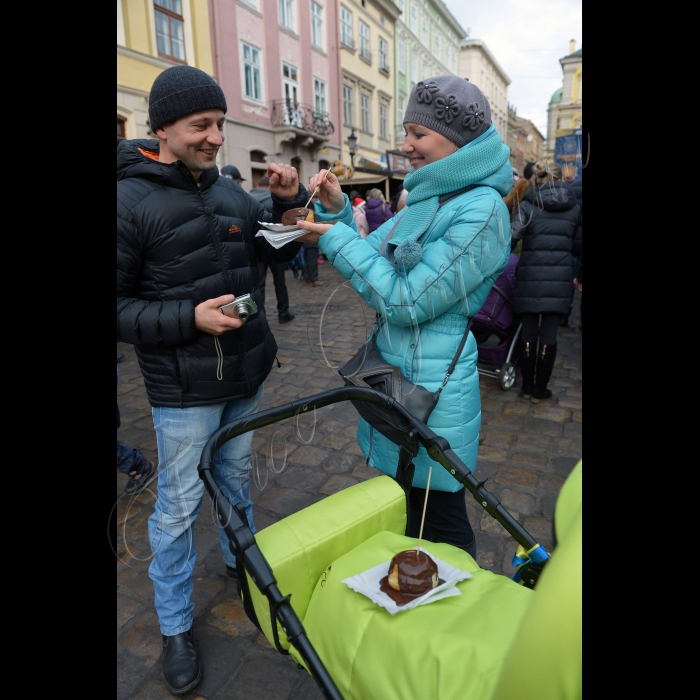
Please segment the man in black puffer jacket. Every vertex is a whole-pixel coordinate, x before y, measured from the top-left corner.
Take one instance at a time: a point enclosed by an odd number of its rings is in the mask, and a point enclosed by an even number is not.
[[[582,172],[570,185],[575,195],[580,208],[579,220],[576,234],[574,238],[572,249],[572,267],[573,277],[575,281],[582,255]],[[571,308],[569,314],[573,309],[573,305],[575,294],[575,284],[572,285]],[[568,314],[563,320],[562,325],[568,325]],[[581,316],[582,318],[582,299],[581,301]]]
[[[117,153],[117,339],[134,345],[153,412],[159,452],[158,496],[154,513],[149,520],[149,535],[154,555],[148,572],[154,584],[155,604],[163,637],[165,682],[171,692],[178,695],[191,691],[202,680],[203,668],[193,644],[192,574],[196,559],[193,536],[194,523],[202,507],[204,484],[197,471],[201,450],[219,426],[258,410],[265,382],[275,361],[277,346],[262,309],[242,322],[234,311],[219,308],[248,293],[259,303],[258,260],[281,264],[294,258],[303,243],[319,239],[309,234],[277,251],[259,233],[260,222],[280,222],[283,211],[305,205],[308,196],[292,166],[272,163],[268,168],[274,205],[272,214],[231,180],[219,176],[216,158],[224,140],[223,129],[227,107],[223,91],[209,75],[187,65],[167,69],[156,80],[150,93],[149,112],[151,126],[159,140],[123,141]],[[249,486],[252,431],[226,443],[216,456],[215,475],[224,495],[245,508],[251,529],[255,532]],[[220,530],[221,545],[228,575],[236,577],[236,561],[224,530]]]

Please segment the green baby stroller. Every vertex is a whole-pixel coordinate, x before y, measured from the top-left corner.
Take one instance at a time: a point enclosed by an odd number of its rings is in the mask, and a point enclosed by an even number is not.
[[[581,547],[580,462],[560,493],[556,516],[558,540],[553,556],[548,554],[472,474],[447,443],[385,394],[364,388],[344,387],[248,416],[218,430],[203,449],[199,470],[239,565],[239,589],[247,614],[279,652],[290,656],[312,675],[328,700],[532,700],[581,698]],[[242,512],[220,493],[213,473],[215,455],[227,441],[247,432],[339,402],[364,401],[389,409],[417,445],[423,445],[432,459],[467,487],[479,504],[509,532],[517,543],[515,580],[482,569],[466,552],[446,544],[426,543],[424,548],[437,560],[468,575],[453,586],[452,594],[393,615],[371,598],[352,589],[347,582],[360,573],[389,562],[396,553],[418,546],[415,539],[407,537],[407,494],[411,481],[410,467],[399,471],[396,479],[381,475],[346,489],[277,522],[253,536]]]

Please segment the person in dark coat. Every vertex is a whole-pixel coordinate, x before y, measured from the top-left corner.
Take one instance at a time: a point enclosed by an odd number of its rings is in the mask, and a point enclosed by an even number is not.
[[[535,166],[537,186],[524,194],[522,203],[513,217],[511,233],[513,248],[522,239],[522,249],[516,275],[517,283],[514,295],[514,311],[522,319],[521,348],[522,396],[536,404],[553,396],[548,388],[557,352],[557,337],[560,319],[569,313],[572,284],[572,247],[579,221],[580,207],[570,186],[562,181],[562,170],[558,165],[539,161]]]
[[[283,263],[295,256],[306,237],[277,250],[256,234],[263,228],[259,222],[279,222],[287,209],[303,206],[309,197],[292,165],[270,163],[268,168],[275,214],[269,212],[230,178],[220,177],[216,161],[224,141],[226,102],[223,91],[209,75],[191,66],[175,66],[161,73],[153,84],[149,99],[150,124],[158,140],[123,141],[117,152],[117,341],[134,344],[154,418],[159,460],[156,506],[148,524],[153,556],[149,569],[164,650],[163,667],[166,686],[175,695],[187,694],[201,682],[203,671],[193,640],[193,574],[196,562],[194,526],[202,507],[205,487],[197,468],[203,447],[221,426],[257,411],[263,394],[263,385],[273,366],[278,349],[263,310],[243,321],[234,310],[221,307],[248,293],[258,303],[258,259]],[[245,510],[251,530],[255,532],[249,490],[252,431],[227,442],[215,457],[215,474],[222,493]],[[228,575],[235,577],[237,563],[224,530],[220,527],[220,542]]]
[[[575,280],[582,254],[582,174],[572,181],[570,185],[575,195],[580,208],[579,220],[576,234],[574,238],[572,249],[572,278]],[[561,325],[568,325],[569,316],[573,307],[575,292],[575,283],[572,287],[571,303],[569,313],[561,322]]]
[[[366,201],[365,212],[369,228],[369,233],[373,232],[394,216],[390,206],[387,204],[383,194],[377,187],[368,191]]]
[[[259,262],[258,270],[260,279],[259,292],[261,296],[263,308],[265,304],[265,290],[268,267],[272,274],[277,301],[278,319],[280,324],[289,323],[295,318],[295,314],[291,313],[289,305],[289,296],[285,276],[286,264],[269,263],[262,258]],[[250,194],[264,206],[269,212],[273,212],[273,202],[270,190],[270,179],[266,175],[259,179],[257,187],[250,190]]]

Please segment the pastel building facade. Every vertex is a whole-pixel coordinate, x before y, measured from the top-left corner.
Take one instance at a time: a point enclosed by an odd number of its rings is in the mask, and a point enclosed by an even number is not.
[[[302,183],[306,184],[311,176],[340,157],[342,136],[340,104],[338,99],[340,74],[338,43],[338,5],[336,0],[209,0],[209,18],[214,67],[227,99],[226,139],[222,157],[224,165],[236,165],[245,179],[244,187],[251,190],[266,172],[269,162],[287,163],[296,166]]]
[[[148,123],[148,98],[152,84],[161,72],[174,65],[189,65],[199,68],[214,77],[209,25],[208,0],[117,0],[117,140],[154,137]]]
[[[574,131],[583,127],[582,106],[583,89],[582,76],[582,48],[576,51],[576,41],[570,40],[570,54],[559,60],[563,73],[563,85],[553,95],[548,108],[548,123],[546,157],[550,160],[554,160],[556,138],[566,136],[570,136]]]
[[[339,0],[339,35],[341,75],[338,94],[343,145],[342,161],[357,168],[352,178],[354,184],[379,184],[387,178],[372,172],[363,174],[362,170],[378,171],[384,167],[387,152],[395,144],[394,98],[395,63],[394,58],[394,32],[399,10],[391,0]]]
[[[461,42],[468,35],[441,0],[393,0],[401,14],[396,24],[395,126],[396,138],[395,147],[400,148],[404,141],[403,118],[411,91],[418,82],[432,76],[449,74],[460,75],[460,60]]]
[[[460,53],[460,66],[459,75],[468,79],[480,88],[488,100],[491,108],[493,122],[505,143],[509,145],[508,120],[508,90],[511,80],[502,68],[486,44],[483,40],[473,39],[466,39],[461,42]]]

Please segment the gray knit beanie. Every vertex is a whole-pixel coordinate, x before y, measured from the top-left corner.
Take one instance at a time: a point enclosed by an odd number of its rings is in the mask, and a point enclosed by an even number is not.
[[[150,126],[153,131],[176,120],[197,112],[214,109],[221,109],[225,114],[227,110],[226,100],[222,89],[207,73],[190,66],[176,66],[166,70],[158,76],[151,89],[149,100],[149,110]]]
[[[412,91],[404,117],[404,124],[408,122],[417,123],[441,134],[461,148],[486,132],[492,124],[490,105],[480,89],[466,79],[451,75],[443,75],[419,82]]]

